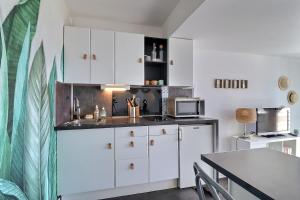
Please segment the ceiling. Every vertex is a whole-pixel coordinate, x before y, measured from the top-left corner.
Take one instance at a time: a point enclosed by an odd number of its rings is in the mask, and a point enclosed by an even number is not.
[[[258,54],[294,57],[300,57],[300,0],[210,0],[206,0],[175,32],[172,36],[187,38],[199,39],[201,48],[206,49],[253,53]]]
[[[180,0],[65,0],[66,4],[70,11],[71,17],[91,17],[100,18],[106,20],[111,20],[121,22],[143,25],[158,26],[162,26],[165,21],[172,11],[176,6]]]

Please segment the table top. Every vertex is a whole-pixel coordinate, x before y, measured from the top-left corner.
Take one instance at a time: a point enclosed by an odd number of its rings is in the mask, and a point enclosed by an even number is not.
[[[243,139],[238,137],[240,136],[233,136],[233,138],[240,140],[242,140],[246,142],[253,143],[264,143],[279,142],[284,141],[295,140],[300,139],[300,136],[295,136],[288,134],[283,134],[285,135],[281,136],[269,138],[264,137],[255,135],[250,137],[249,139]]]
[[[270,199],[285,200],[283,199],[295,200],[300,198],[300,159],[294,156],[289,155],[276,151],[268,149],[254,149],[250,150],[245,150],[232,152],[205,154],[201,155],[202,160],[233,181],[260,199]]]

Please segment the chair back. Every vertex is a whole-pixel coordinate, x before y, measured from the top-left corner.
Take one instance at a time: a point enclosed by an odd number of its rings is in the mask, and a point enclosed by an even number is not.
[[[212,196],[214,200],[221,200],[219,193],[226,199],[224,200],[235,200],[223,187],[216,182],[204,172],[196,162],[195,162],[193,166],[196,177],[195,179],[196,183],[197,192],[200,200],[206,200],[203,189],[202,182],[206,184],[206,186],[211,193]]]

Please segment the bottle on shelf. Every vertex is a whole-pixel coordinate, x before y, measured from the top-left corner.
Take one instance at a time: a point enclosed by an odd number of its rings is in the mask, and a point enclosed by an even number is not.
[[[159,53],[159,58],[162,63],[164,61],[163,54],[164,54],[163,51],[163,45],[159,45],[159,50],[160,48]]]
[[[152,61],[156,61],[157,59],[156,45],[157,44],[153,43],[152,56]]]

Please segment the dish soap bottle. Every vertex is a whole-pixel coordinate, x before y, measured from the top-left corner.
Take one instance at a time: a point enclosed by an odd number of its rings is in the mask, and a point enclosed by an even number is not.
[[[95,107],[94,116],[94,118],[97,122],[99,119],[99,109],[97,104]]]
[[[102,107],[100,113],[100,115],[101,119],[105,119],[107,114],[105,109],[106,108]]]

